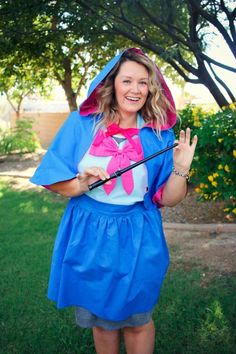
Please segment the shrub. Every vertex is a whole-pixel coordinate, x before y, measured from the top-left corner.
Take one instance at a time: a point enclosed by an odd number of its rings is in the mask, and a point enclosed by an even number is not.
[[[222,200],[226,201],[226,207],[224,210],[229,215],[236,217],[236,170],[235,166],[236,162],[236,105],[232,104],[222,111],[214,113],[205,113],[199,108],[192,106],[188,106],[179,113],[182,123],[183,130],[188,126],[193,129],[193,134],[197,134],[199,139],[194,160],[192,166],[191,179],[196,187],[196,191],[199,195],[201,200]]]
[[[185,108],[180,111],[178,115],[179,123],[180,124],[176,124],[175,128],[175,133],[178,134],[180,129],[184,129],[184,130],[188,127],[192,129],[192,134],[195,134],[198,130],[198,129],[201,125],[202,120],[204,119],[207,113],[203,111],[204,110],[200,107],[193,105],[187,105]]]
[[[9,154],[15,152],[21,153],[34,152],[40,145],[36,135],[32,130],[33,121],[27,118],[28,119],[21,119],[16,122],[16,127],[10,129],[5,131],[0,130],[0,154]]]

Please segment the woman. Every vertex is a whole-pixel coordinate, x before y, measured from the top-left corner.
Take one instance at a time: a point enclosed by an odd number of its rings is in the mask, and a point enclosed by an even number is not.
[[[159,296],[161,287],[169,262],[168,251],[164,237],[159,209],[160,206],[174,206],[184,198],[187,190],[186,182],[197,142],[197,136],[190,144],[190,130],[181,131],[178,146],[173,152],[169,151],[153,159],[91,191],[88,186],[99,179],[105,180],[115,171],[144,158],[161,149],[173,144],[174,138],[172,127],[175,123],[176,117],[173,98],[161,74],[153,62],[140,49],[130,48],[121,53],[111,60],[91,84],[86,101],[81,105],[79,111],[71,114],[57,135],[31,181],[70,198],[59,228],[54,248],[49,284],[48,297],[57,303],[57,307],[76,306],[76,320],[81,327],[92,327],[96,350],[98,354],[119,353],[120,330],[123,329],[125,344],[127,353],[150,354],[154,349],[155,331],[151,315]]]

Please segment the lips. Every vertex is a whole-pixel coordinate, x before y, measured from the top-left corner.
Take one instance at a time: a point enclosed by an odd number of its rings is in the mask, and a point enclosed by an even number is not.
[[[141,99],[138,97],[137,97],[126,96],[126,99],[133,102],[137,102]]]

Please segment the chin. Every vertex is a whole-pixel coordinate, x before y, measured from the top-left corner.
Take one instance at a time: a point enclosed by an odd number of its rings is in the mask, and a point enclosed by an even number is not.
[[[139,112],[142,108],[142,106],[140,107],[132,107],[124,108],[122,109],[121,107],[120,111],[123,112],[121,111],[128,113],[135,113]]]

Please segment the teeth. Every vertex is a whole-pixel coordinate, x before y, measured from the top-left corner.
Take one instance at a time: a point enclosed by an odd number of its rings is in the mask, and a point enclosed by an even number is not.
[[[127,97],[127,99],[134,101],[139,101],[139,98],[133,97]]]

